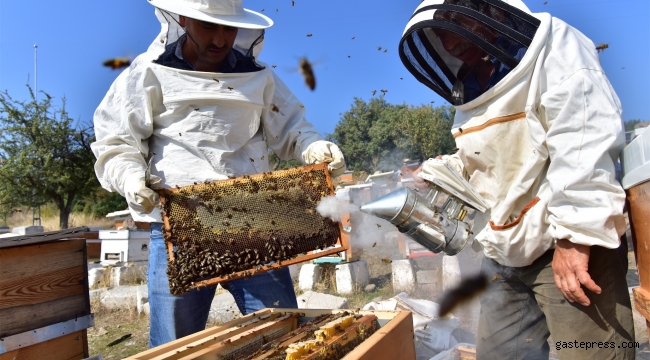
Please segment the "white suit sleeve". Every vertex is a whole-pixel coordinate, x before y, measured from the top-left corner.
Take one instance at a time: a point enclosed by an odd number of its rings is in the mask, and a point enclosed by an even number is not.
[[[159,95],[159,87],[153,86],[145,86],[145,82],[155,83],[154,77],[151,73],[138,71],[135,63],[116,79],[94,114],[94,124],[96,140],[91,146],[93,152],[96,157],[95,170],[98,179],[102,187],[110,191],[116,191],[124,196],[125,181],[144,178],[146,166],[145,158],[148,154],[148,139],[153,132],[152,117],[153,110],[152,99]]]
[[[545,114],[548,129],[546,141],[549,151],[550,163],[547,176],[552,193],[548,206],[552,237],[556,239],[566,239],[574,243],[591,246],[596,245],[615,249],[619,244],[619,238],[625,230],[625,223],[622,213],[626,194],[616,179],[615,163],[625,143],[622,125],[620,102],[602,71],[583,69],[573,74],[555,89],[544,94],[541,99],[541,112]]]
[[[311,123],[305,120],[305,114],[306,112],[302,104],[276,74],[271,71],[273,75],[265,91],[265,96],[266,105],[262,115],[262,121],[267,140],[269,146],[281,159],[286,160],[293,159],[302,160],[301,153],[312,143],[319,140],[323,140],[321,136]]]

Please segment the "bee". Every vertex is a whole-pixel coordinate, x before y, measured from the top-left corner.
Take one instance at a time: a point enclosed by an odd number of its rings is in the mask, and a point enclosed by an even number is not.
[[[380,91],[385,94],[385,92],[386,94],[388,90],[383,89],[381,90]]]
[[[348,58],[351,58],[350,54],[349,56],[348,54]]]
[[[273,63],[272,68],[276,68],[277,66],[278,65],[274,64]]]
[[[229,244],[232,245],[233,245],[234,241],[234,239],[230,238],[229,240]]]
[[[232,91],[234,88],[230,87],[227,88]]]
[[[198,108],[193,108],[195,109],[193,110],[198,112],[200,109]]]
[[[387,264],[392,263],[392,260],[384,258],[381,259],[382,262]]]
[[[480,152],[475,152],[476,155],[480,155]]]
[[[103,62],[103,66],[109,67],[113,70],[114,70],[130,66],[131,62],[131,60],[127,58],[116,58],[114,59],[110,59]]]
[[[381,45],[379,48],[378,46],[378,51],[381,51],[382,49]]]
[[[253,162],[254,162],[254,159],[253,158],[249,158],[250,161]]]
[[[425,324],[423,328],[423,330],[426,330],[428,326],[428,324]]]
[[[374,247],[372,248],[376,247],[377,243],[375,243],[377,242],[373,243],[372,247]]]
[[[275,306],[279,306],[279,301],[277,301],[272,304]]]
[[[403,80],[403,77],[400,77],[400,80]]]
[[[276,13],[279,11],[276,7]]]
[[[291,1],[292,6],[296,5],[295,4],[295,1]]]
[[[274,104],[271,104],[271,110],[274,112],[279,112],[279,108]]]
[[[385,49],[384,52],[385,54],[387,51],[387,49]]]
[[[603,44],[596,46],[596,50],[599,52],[603,51],[609,47],[609,45],[605,43],[606,44]]]
[[[264,160],[265,156],[266,155],[262,155],[260,159],[263,160]]]
[[[307,37],[311,37],[314,35],[310,33],[309,34],[308,32]]]
[[[353,40],[355,39],[355,36],[354,36],[350,39]]]
[[[372,96],[376,96],[375,95],[377,91],[375,90],[372,91]]]
[[[179,132],[179,136],[182,136],[181,132]]]
[[[461,134],[463,132],[462,128],[459,127],[458,129]]]
[[[221,82],[216,78],[214,78],[212,79],[218,83]]]
[[[476,296],[487,287],[487,278],[482,274],[463,280],[457,287],[446,292],[443,296],[440,302],[439,315],[441,317],[446,315],[452,311],[456,306],[471,299]]]
[[[264,8],[263,9],[262,7],[261,12],[264,12]]]
[[[376,224],[377,227],[380,228],[381,228],[381,225],[380,224]]]
[[[498,274],[496,275],[492,278],[492,282],[496,282],[499,278],[499,275]]]
[[[315,75],[314,75],[313,71],[312,66],[308,61],[308,60],[304,57],[300,59],[299,64],[299,70],[302,75],[303,75],[305,82],[309,88],[310,90],[314,90],[316,85]]]

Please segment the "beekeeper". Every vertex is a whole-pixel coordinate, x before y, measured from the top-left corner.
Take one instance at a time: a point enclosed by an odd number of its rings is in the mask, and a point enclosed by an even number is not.
[[[151,239],[148,276],[150,313],[150,346],[156,346],[204,329],[215,290],[211,288],[176,296],[170,295],[166,270],[166,258],[158,196],[152,189],[167,188],[269,171],[267,146],[282,159],[299,159],[305,164],[328,163],[333,177],[345,172],[344,158],[337,146],[324,140],[306,119],[304,107],[268,65],[257,60],[263,45],[264,30],[274,24],[268,17],[244,8],[241,0],[150,0],[163,29],[146,52],[138,56],[114,82],[93,116],[97,142],[91,145],[96,158],[96,174],[103,188],[123,194],[135,221],[151,222]],[[222,284],[232,294],[240,311],[245,314],[267,307],[297,308],[296,298],[288,269],[285,268]],[[150,180],[145,176],[149,160],[151,164]]]
[[[627,244],[619,241],[626,228],[623,213],[625,194],[616,178],[617,158],[625,143],[621,114],[621,105],[602,68],[594,44],[579,31],[547,13],[533,13],[519,0],[425,0],[419,5],[406,27],[399,44],[400,58],[408,70],[420,81],[456,107],[452,132],[459,150],[456,154],[444,157],[464,175],[491,207],[481,221],[475,221],[475,238],[485,255],[481,270],[493,281],[489,290],[482,296],[477,349],[480,359],[548,358],[549,347],[547,340],[551,334],[559,359],[634,358],[635,349],[625,348],[623,344],[635,340],[629,297],[625,277],[627,269]],[[421,172],[431,171],[426,162]]]

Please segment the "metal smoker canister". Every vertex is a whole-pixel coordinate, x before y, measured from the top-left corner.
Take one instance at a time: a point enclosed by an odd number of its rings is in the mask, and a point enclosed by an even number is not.
[[[469,226],[464,222],[455,218],[450,218],[447,212],[434,206],[428,207],[428,201],[409,188],[401,188],[361,206],[360,210],[365,213],[385,219],[389,221],[398,228],[398,230],[425,247],[435,253],[444,252],[449,255],[455,255],[464,247],[469,237]]]

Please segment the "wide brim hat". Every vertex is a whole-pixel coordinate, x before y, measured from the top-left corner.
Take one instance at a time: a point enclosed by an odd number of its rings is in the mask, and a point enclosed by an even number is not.
[[[268,17],[256,12],[244,8],[241,0],[149,0],[149,3],[162,10],[180,15],[197,20],[239,28],[250,29],[265,29],[273,26],[273,21]]]

